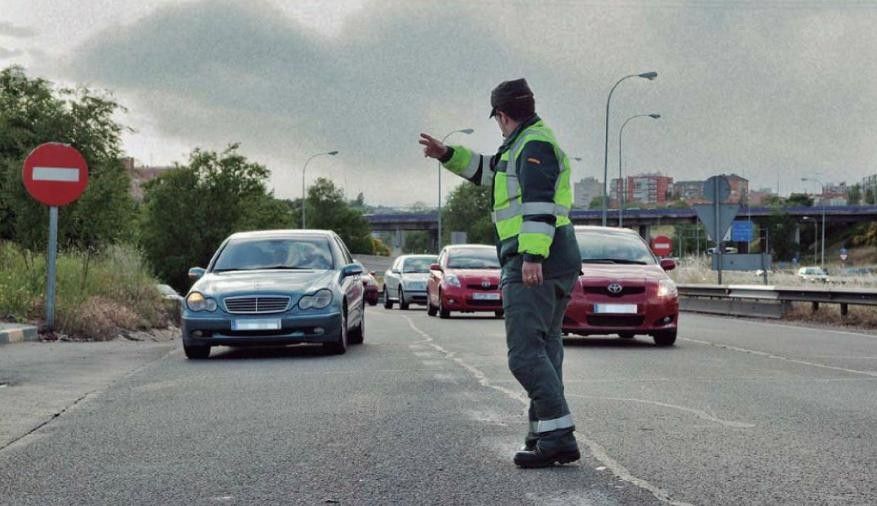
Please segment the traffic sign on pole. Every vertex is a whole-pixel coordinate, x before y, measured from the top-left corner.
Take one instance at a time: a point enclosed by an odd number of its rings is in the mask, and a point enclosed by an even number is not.
[[[54,327],[54,315],[56,284],[56,267],[58,220],[58,207],[66,205],[77,200],[86,189],[88,182],[88,168],[84,157],[72,146],[60,143],[45,143],[34,149],[25,160],[22,171],[23,184],[30,195],[39,202],[48,206],[50,211],[47,270],[46,305],[46,327],[51,331]]]
[[[665,236],[658,236],[652,239],[652,249],[655,254],[660,257],[666,257],[670,255],[672,251],[672,241],[669,237]]]

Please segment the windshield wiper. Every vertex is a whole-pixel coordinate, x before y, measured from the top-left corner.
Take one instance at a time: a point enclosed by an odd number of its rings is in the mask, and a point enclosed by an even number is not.
[[[583,259],[582,262],[585,263],[599,263],[622,264],[645,265],[648,264],[644,261],[630,260],[626,259],[606,258],[596,258],[592,259]]]

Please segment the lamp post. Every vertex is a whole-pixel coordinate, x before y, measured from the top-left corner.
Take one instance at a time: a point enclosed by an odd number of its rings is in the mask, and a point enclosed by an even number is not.
[[[334,156],[338,154],[338,151],[331,151],[327,152],[319,153],[313,155],[307,159],[304,165],[302,175],[302,229],[306,229],[306,178],[306,169],[309,162],[314,158],[325,155]]]
[[[622,174],[622,138],[624,129],[629,122],[634,119],[644,117],[649,117],[653,119],[657,119],[662,118],[660,114],[653,113],[651,114],[642,114],[629,117],[622,125],[619,132],[618,147],[619,145],[618,168],[620,187],[619,196],[619,228],[623,227],[623,212],[625,201],[625,183]]]
[[[606,227],[608,216],[608,198],[607,189],[608,167],[608,146],[609,122],[610,104],[613,92],[621,82],[629,78],[636,77],[644,78],[649,80],[653,80],[658,76],[657,72],[647,72],[640,74],[632,74],[623,77],[616,82],[611,89],[608,96],[606,106],[605,131],[604,154],[604,174],[602,206],[602,225]]]
[[[813,178],[809,178],[805,177],[800,179],[803,181],[815,182],[821,185],[821,189],[822,193],[821,198],[823,199],[821,205],[821,221],[822,223],[821,240],[820,267],[824,270],[825,235],[825,203],[824,201],[826,184],[820,180]]]
[[[441,251],[442,233],[442,197],[441,178],[442,172],[441,161],[437,162],[438,172],[438,219],[437,224],[438,228],[437,235],[437,251]],[[456,133],[470,134],[474,132],[474,129],[468,128],[463,129],[454,130],[444,136],[441,141],[443,145],[447,138]]]

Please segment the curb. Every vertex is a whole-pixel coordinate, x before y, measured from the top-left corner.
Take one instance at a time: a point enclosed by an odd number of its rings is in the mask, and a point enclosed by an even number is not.
[[[0,324],[0,345],[24,342],[32,342],[39,341],[39,336],[37,331],[37,327],[28,325],[4,324]]]

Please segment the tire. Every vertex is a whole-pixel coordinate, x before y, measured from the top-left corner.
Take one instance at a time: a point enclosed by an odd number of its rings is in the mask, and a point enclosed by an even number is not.
[[[186,357],[191,360],[200,360],[207,359],[210,354],[211,347],[207,345],[184,345],[183,346]]]
[[[500,319],[502,319],[504,316],[504,310],[498,310],[496,311],[495,312],[495,318]]]
[[[345,306],[342,315],[340,335],[337,341],[328,343],[323,343],[323,348],[327,353],[339,355],[346,353],[347,349],[348,341],[347,316],[347,310]]]
[[[438,309],[439,317],[442,319],[446,319],[450,318],[450,311],[445,309],[444,310],[442,295],[440,290],[439,292],[439,305]]]
[[[653,336],[656,346],[665,347],[674,345],[677,335],[677,330],[669,330],[656,332]]]
[[[386,284],[383,289],[384,304],[384,308],[387,309],[392,309],[393,305],[393,303],[390,299],[386,286]]]
[[[404,292],[401,286],[400,286],[398,290],[399,304],[399,309],[402,310],[408,310],[409,308],[409,303],[405,300],[404,296]]]
[[[634,338],[634,333],[628,332],[622,332],[618,333],[618,336],[623,339],[630,339]]]
[[[427,312],[428,316],[433,317],[437,316],[438,309],[429,301],[429,297],[427,294]]]
[[[354,330],[350,332],[348,336],[348,340],[349,344],[362,344],[364,340],[365,330],[365,306],[363,306],[362,318],[360,323]]]

